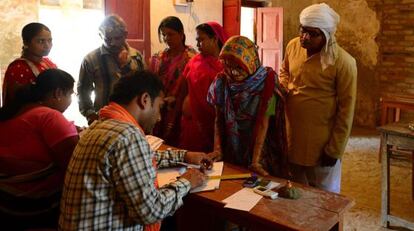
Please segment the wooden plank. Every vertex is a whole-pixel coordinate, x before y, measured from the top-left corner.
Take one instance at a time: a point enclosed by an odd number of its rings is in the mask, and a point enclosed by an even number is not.
[[[398,147],[396,148],[404,149],[408,149],[413,150],[414,148],[414,137],[400,136],[393,134],[388,134],[388,136],[386,142],[388,145],[392,145]]]
[[[389,134],[394,134],[399,136],[406,137],[414,138],[414,132],[409,129],[408,128],[408,123],[400,123],[401,122],[397,123],[387,124],[383,126],[377,128],[379,131],[388,133]]]
[[[411,230],[414,230],[414,224],[413,222],[409,222],[403,219],[390,215],[389,214],[388,219],[389,221],[393,223],[393,225],[396,224],[405,228],[407,228]]]
[[[302,193],[302,197],[297,200],[292,200],[281,198],[274,200],[263,198],[251,211],[247,212],[224,208],[224,204],[221,201],[241,189],[243,180],[231,180],[220,182],[220,189],[209,192],[203,192],[189,195],[184,203],[184,207],[188,208],[193,206],[199,210],[210,210],[214,211],[210,216],[217,216],[252,229],[253,230],[273,230],[277,229],[288,230],[329,230],[336,226],[342,228],[340,222],[345,211],[353,205],[353,201],[341,195],[297,184],[293,184],[300,189]],[[248,172],[245,169],[232,165],[226,163],[222,174],[238,174]],[[287,180],[273,177],[268,177],[272,180],[284,184]],[[196,218],[193,214],[190,218],[185,219],[194,222]],[[189,225],[182,224],[181,229],[186,230],[183,226]],[[201,229],[205,231],[210,229]],[[208,227],[213,230],[211,226]]]
[[[389,195],[390,197],[389,188],[389,184],[390,186],[389,179],[389,161],[388,152],[390,147],[387,144],[387,134],[383,132],[381,135],[381,157],[382,169],[381,200],[381,223],[383,227],[388,227],[389,224],[388,219],[388,215],[390,210],[389,203]]]

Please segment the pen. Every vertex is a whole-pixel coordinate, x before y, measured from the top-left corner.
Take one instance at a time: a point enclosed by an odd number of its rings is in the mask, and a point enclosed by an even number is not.
[[[195,168],[199,169],[200,167],[200,165],[191,164],[183,162],[177,162],[177,164],[182,165],[189,168]]]

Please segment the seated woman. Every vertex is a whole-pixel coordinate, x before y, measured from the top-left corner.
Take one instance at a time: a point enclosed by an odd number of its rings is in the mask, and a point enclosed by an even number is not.
[[[3,84],[3,105],[4,105],[13,99],[16,89],[21,86],[29,84],[35,81],[36,77],[45,70],[52,68],[56,68],[56,65],[44,56],[48,55],[52,47],[52,39],[50,29],[41,23],[28,23],[22,30],[22,36],[23,44],[21,57],[10,63],[6,71]]]
[[[174,146],[178,144],[178,136],[175,134],[179,134],[179,124],[181,116],[181,110],[176,110],[177,116],[167,118],[167,115],[171,113],[174,107],[175,99],[172,95],[173,90],[176,86],[179,77],[183,71],[185,66],[189,60],[197,54],[197,51],[193,48],[185,44],[186,37],[184,33],[183,25],[179,18],[170,15],[162,20],[158,28],[158,33],[160,40],[166,43],[168,47],[166,49],[155,54],[151,58],[149,67],[151,71],[158,74],[161,78],[164,85],[167,105],[161,112],[162,119],[154,131],[154,134],[164,139],[167,144]]]
[[[35,83],[27,85],[17,91],[14,100],[0,109],[0,216],[3,220],[2,227],[6,226],[5,230],[16,230],[28,227],[49,227],[57,224],[60,197],[63,184],[63,179],[67,165],[78,140],[77,128],[62,115],[71,102],[71,96],[73,92],[74,80],[68,73],[58,69],[51,69],[43,72],[38,76]]]
[[[269,174],[280,176],[286,174],[286,138],[283,100],[278,81],[277,74],[270,68],[261,66],[257,50],[255,44],[246,37],[238,36],[233,36],[225,44],[220,54],[220,58],[224,64],[224,72],[220,73],[210,87],[207,100],[216,107],[216,115],[214,145],[214,152],[209,155],[217,159],[223,158],[225,161],[247,167],[261,175],[265,176]]]
[[[177,99],[176,107],[182,104],[181,132],[178,146],[181,148],[194,151],[209,152],[213,151],[214,125],[214,118],[215,116],[214,107],[208,104],[206,97],[210,85],[213,81],[218,73],[223,70],[223,66],[218,57],[221,49],[227,38],[222,26],[215,22],[208,22],[196,26],[197,38],[197,45],[200,53],[189,61],[180,79],[180,84],[176,91]]]

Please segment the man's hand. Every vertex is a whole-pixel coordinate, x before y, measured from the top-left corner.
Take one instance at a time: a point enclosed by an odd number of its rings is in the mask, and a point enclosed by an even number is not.
[[[99,118],[98,114],[94,113],[90,114],[88,117],[87,115],[87,119],[88,125],[91,125],[95,120],[99,119]]]
[[[220,151],[214,151],[207,154],[207,155],[211,160],[216,161],[220,161],[222,159],[222,155]]]
[[[122,49],[118,55],[118,61],[119,65],[121,68],[128,64],[130,60],[129,55],[129,54],[128,50],[124,49],[123,50]]]
[[[321,166],[324,167],[331,167],[335,165],[338,159],[331,157],[325,153],[323,153],[321,157]]]
[[[211,169],[213,165],[213,162],[209,156],[202,152],[187,152],[184,158],[184,161],[187,163],[192,164],[199,165],[204,169]]]
[[[181,174],[180,178],[184,178],[188,180],[191,184],[191,189],[198,187],[202,185],[206,182],[207,178],[207,176],[201,171],[197,169],[192,168],[188,168],[186,172],[182,175]]]

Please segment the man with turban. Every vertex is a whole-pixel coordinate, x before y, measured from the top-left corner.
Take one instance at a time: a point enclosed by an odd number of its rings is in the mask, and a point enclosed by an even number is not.
[[[292,176],[294,181],[331,191],[339,193],[340,189],[341,165],[341,159],[351,130],[355,105],[356,93],[357,70],[355,59],[337,44],[334,36],[340,16],[325,3],[311,5],[300,12],[300,36],[292,40],[288,43],[280,75],[280,81],[287,91],[286,113],[287,123],[288,155]]]

